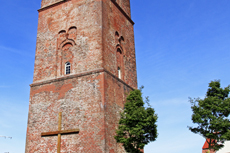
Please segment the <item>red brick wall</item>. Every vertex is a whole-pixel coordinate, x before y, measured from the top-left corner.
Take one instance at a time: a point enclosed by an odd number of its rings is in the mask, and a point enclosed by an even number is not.
[[[136,63],[135,54],[135,53],[133,25],[124,15],[112,2],[108,0],[108,1],[104,0],[103,7],[103,52],[103,57],[104,67],[108,70],[113,74],[117,76],[117,67],[118,67],[116,58],[117,48],[116,49],[117,43],[117,37],[115,34],[116,30],[119,34],[119,37],[123,36],[124,40],[124,41],[120,42],[123,49],[123,62],[121,63],[125,64],[122,66],[124,69],[122,73],[124,78],[123,81],[135,88],[137,87]]]
[[[114,75],[118,77],[118,73],[117,70],[119,66],[121,69],[121,78],[125,83],[122,82],[118,79],[107,73],[105,75],[105,98],[106,106],[105,110],[106,136],[106,152],[112,152],[116,153],[125,151],[121,144],[117,144],[114,138],[115,132],[117,128],[121,111],[123,110],[125,101],[127,95],[131,89],[130,87],[137,88],[136,66],[135,53],[134,38],[133,25],[113,2],[104,0],[103,7],[103,64],[104,68]],[[129,3],[129,0],[123,1],[116,1],[123,8],[127,8],[123,10],[130,13],[130,9],[123,5]],[[117,52],[117,48],[120,48],[122,52],[121,54]],[[124,38],[124,40],[120,39],[120,43],[118,39],[122,37]],[[118,34],[117,36],[116,31]]]
[[[124,107],[126,95],[133,88],[137,88],[136,66],[134,40],[133,25],[124,13],[125,11],[130,13],[129,4],[129,0],[121,1],[120,5],[124,10],[124,12],[115,4],[109,0],[69,0],[50,7],[45,7],[58,1],[42,0],[42,8],[39,12],[39,17],[36,53],[34,71],[34,80],[31,86],[26,144],[26,153],[39,153],[56,152],[57,140],[57,136],[41,137],[42,132],[58,131],[58,113],[62,112],[63,116],[62,121],[62,130],[66,130],[80,128],[79,134],[63,135],[61,143],[61,152],[104,153],[112,153],[125,152],[121,144],[117,144],[114,138],[120,115],[119,114]],[[71,63],[71,75],[65,75],[65,64],[67,61]],[[121,80],[117,78],[117,68],[119,65],[122,69],[122,76]],[[123,54],[117,56],[117,45],[119,44]],[[124,40],[121,41],[117,40],[123,36]],[[115,34],[116,30],[119,34],[119,38]]]
[[[130,7],[130,0],[116,0],[117,4],[126,12],[128,16],[131,16]]]
[[[58,131],[58,113],[62,112],[63,116],[62,121],[62,130],[75,129],[79,128],[80,130],[79,134],[66,135],[62,136],[62,143],[61,152],[93,152],[97,153],[104,152],[104,143],[105,139],[104,124],[104,106],[102,102],[103,83],[103,73],[94,74],[70,79],[64,79],[59,81],[31,87],[29,119],[27,133],[27,142],[26,152],[31,153],[40,152],[38,153],[56,152],[57,140],[57,136],[47,137],[40,137],[42,132]]]
[[[118,126],[118,124],[120,117],[120,112],[123,110],[125,101],[127,95],[131,89],[132,88],[127,87],[127,85],[123,84],[120,80],[107,73],[105,75],[105,100],[106,104],[105,111],[105,121],[106,129],[105,127],[106,133],[106,152],[108,152],[112,153],[112,152],[116,153],[120,152],[124,152],[124,150],[121,144],[117,144],[115,139],[114,138],[115,133]]]
[[[64,45],[68,42],[74,46],[70,48],[70,52],[69,56],[72,56],[72,72],[75,74],[86,71],[94,70],[102,67],[102,35],[101,18],[102,14],[101,7],[101,2],[93,0],[72,0],[50,8],[40,11],[39,15],[38,30],[37,38],[36,57],[34,71],[34,82],[41,81],[54,78],[59,77],[63,74],[64,69],[61,69],[61,65],[65,61],[61,61],[63,55],[61,51]],[[67,38],[58,33],[64,29],[69,36]],[[77,27],[76,33],[72,34],[69,30],[73,26]],[[64,42],[62,41],[67,40]]]

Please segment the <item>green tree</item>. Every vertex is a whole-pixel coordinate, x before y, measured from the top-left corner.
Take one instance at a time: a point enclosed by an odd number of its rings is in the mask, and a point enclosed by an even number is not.
[[[146,102],[148,105],[147,109],[144,106],[144,104],[142,96],[141,89],[139,90],[135,90],[131,91],[129,95],[127,97],[124,110],[121,114],[121,118],[120,118],[118,130],[117,129],[115,138],[116,139],[118,143],[122,143],[125,149],[128,153],[142,153],[141,149],[143,149],[145,145],[152,141],[155,141],[157,137],[157,127],[156,122],[158,117],[157,116],[154,110],[149,104],[148,98],[146,98]]]
[[[223,147],[223,145],[224,141],[229,140],[230,140],[230,123],[229,119],[230,111],[230,99],[228,95],[230,91],[230,86],[229,86],[225,88],[224,89],[220,88],[220,81],[211,81],[211,83],[209,83],[209,87],[205,97],[204,99],[197,98],[193,99],[190,98],[191,106],[192,104],[191,108],[193,112],[192,119],[193,123],[198,124],[198,126],[196,127],[189,127],[189,128],[193,133],[197,133],[201,135],[206,138],[206,140],[209,146],[209,150],[213,149],[217,151],[218,150]]]

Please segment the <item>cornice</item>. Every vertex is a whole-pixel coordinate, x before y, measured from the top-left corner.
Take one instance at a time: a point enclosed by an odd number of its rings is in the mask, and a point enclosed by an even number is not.
[[[127,86],[133,90],[136,89],[132,87],[126,83],[122,80],[120,79],[116,76],[107,70],[105,69],[102,70],[111,76],[118,81]]]
[[[133,26],[135,24],[128,14],[119,6],[115,0],[111,0],[111,1],[120,11],[129,21]],[[65,1],[70,1],[68,0],[61,0],[57,2],[49,5],[47,6],[45,6],[38,10],[38,12],[40,12],[48,9],[61,4],[67,2]]]
[[[104,72],[108,74],[118,81],[127,86],[133,90],[136,89],[132,87],[120,79],[116,76],[112,74],[112,73],[107,70],[103,68],[102,68],[100,69],[99,69],[91,71],[84,72],[77,74],[70,75],[61,77],[48,80],[43,81],[35,82],[31,84],[30,83],[30,87],[34,87],[43,85],[52,83],[60,81],[62,81],[66,80],[80,77],[89,75],[94,74],[95,74],[99,73]]]
[[[66,2],[67,1],[69,0],[61,0],[57,2],[49,5],[47,6],[45,6],[39,9],[38,12],[40,12],[46,10],[50,8],[61,4]]]

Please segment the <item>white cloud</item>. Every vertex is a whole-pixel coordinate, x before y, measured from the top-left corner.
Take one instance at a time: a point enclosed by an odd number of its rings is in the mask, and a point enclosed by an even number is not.
[[[10,52],[21,55],[25,56],[34,57],[30,54],[28,54],[24,51],[19,50],[7,47],[3,46],[0,46],[0,52],[7,51],[5,52]]]
[[[8,86],[0,85],[0,88],[10,88],[10,86]]]

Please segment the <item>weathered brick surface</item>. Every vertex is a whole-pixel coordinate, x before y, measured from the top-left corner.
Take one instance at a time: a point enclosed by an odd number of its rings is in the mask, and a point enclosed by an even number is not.
[[[101,2],[93,0],[72,0],[42,11],[39,14],[38,30],[37,39],[36,55],[34,73],[34,82],[41,81],[57,77],[59,77],[64,74],[64,70],[60,66],[67,60],[65,56],[69,56],[73,68],[71,73],[73,74],[96,69],[102,66],[102,55],[101,46],[102,42],[101,9]],[[71,32],[71,27],[77,27],[76,31]],[[66,48],[70,48],[68,53],[66,53]],[[65,53],[68,55],[63,55]]]
[[[39,12],[39,17],[36,53],[34,71],[34,80],[31,86],[26,144],[26,153],[53,153],[57,151],[57,136],[41,137],[42,132],[58,131],[58,113],[62,112],[63,116],[62,121],[62,130],[76,129],[80,129],[79,134],[62,135],[61,146],[61,152],[70,153],[121,153],[125,152],[123,147],[114,140],[115,131],[118,125],[120,111],[124,108],[126,93],[137,87],[136,66],[133,28],[133,24],[128,17],[130,14],[129,0],[117,1],[118,5],[110,0],[67,0],[50,7],[48,6],[61,0],[42,0],[42,8]],[[71,62],[71,75],[65,75],[65,62]],[[121,67],[121,79],[118,78],[118,67]]]
[[[80,130],[79,134],[77,134],[62,136],[62,152],[104,152],[104,143],[105,139],[104,124],[104,110],[103,105],[101,99],[103,84],[100,83],[103,78],[103,76],[100,72],[99,74],[90,75],[82,77],[60,81],[48,84],[37,86],[31,88],[30,107],[28,126],[27,139],[27,143],[26,152],[34,153],[35,152],[55,152],[57,143],[57,137],[41,137],[41,132],[58,131],[58,113],[63,111],[62,126],[62,130],[75,129],[79,128]]]
[[[116,3],[125,11],[128,16],[131,16],[130,7],[130,0],[116,0]]]
[[[116,59],[117,55],[117,51],[116,51],[118,43],[117,38],[119,38],[122,36],[125,40],[118,44],[122,47],[122,64],[121,68],[122,72],[122,78],[126,83],[135,88],[137,85],[136,64],[135,54],[134,37],[133,26],[132,24],[116,6],[109,0],[105,0],[103,4],[103,49],[103,58],[104,62],[103,64],[105,68],[115,75],[119,75],[117,73],[117,68],[119,63]],[[116,30],[119,34],[119,37],[116,36],[115,34]]]
[[[119,144],[117,144],[115,139],[114,138],[115,132],[117,128],[118,125],[116,124],[119,122],[120,116],[120,112],[123,110],[125,101],[127,95],[131,89],[129,88],[121,82],[116,78],[108,74],[105,74],[105,99],[106,103],[105,112],[105,120],[106,140],[106,152],[113,153],[111,152],[120,153],[124,152],[124,151],[123,147]]]

